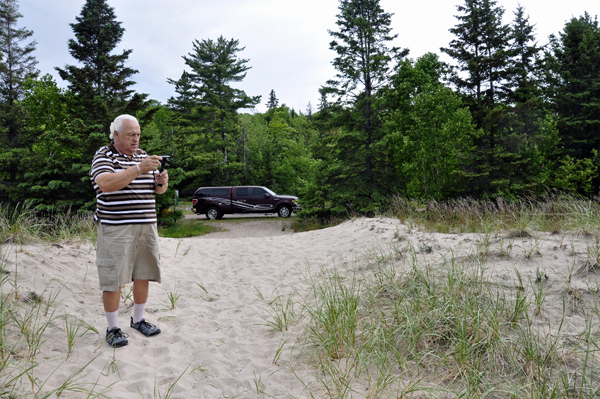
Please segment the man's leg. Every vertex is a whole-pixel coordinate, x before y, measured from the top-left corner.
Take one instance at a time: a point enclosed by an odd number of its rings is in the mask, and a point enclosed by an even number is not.
[[[131,327],[139,331],[146,336],[152,336],[160,334],[161,330],[154,325],[145,321],[144,315],[149,289],[149,280],[138,280],[134,279],[133,284],[134,307],[133,316],[131,319]]]
[[[108,326],[108,332],[118,327],[118,313],[120,298],[120,291],[103,291],[103,302],[105,313],[106,318]]]
[[[144,318],[144,314],[149,291],[149,280],[138,280],[134,279],[133,282],[134,311],[133,312],[133,323],[138,323]]]
[[[103,303],[105,312],[113,312],[118,310],[119,308],[120,296],[120,291],[103,291]]]
[[[106,318],[108,325],[106,337],[106,340],[110,346],[117,347],[123,346],[128,344],[127,335],[123,333],[118,326],[118,312],[120,300],[120,290],[118,291],[103,291],[103,302]]]

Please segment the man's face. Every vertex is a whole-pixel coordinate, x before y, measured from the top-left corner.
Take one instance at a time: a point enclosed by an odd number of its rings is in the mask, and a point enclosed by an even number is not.
[[[133,120],[123,120],[121,129],[122,133],[114,132],[115,141],[115,145],[118,150],[122,153],[128,156],[132,156],[137,150],[139,146],[139,142],[140,138],[141,130],[138,122]]]

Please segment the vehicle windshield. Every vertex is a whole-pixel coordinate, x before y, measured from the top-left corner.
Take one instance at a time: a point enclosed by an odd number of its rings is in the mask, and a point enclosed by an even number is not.
[[[265,187],[263,188],[272,196],[276,196],[278,195],[269,189]]]

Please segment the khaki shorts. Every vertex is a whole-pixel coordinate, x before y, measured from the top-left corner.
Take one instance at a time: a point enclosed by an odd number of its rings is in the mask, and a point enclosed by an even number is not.
[[[109,225],[97,222],[97,250],[96,261],[99,277],[99,283],[101,291],[119,291],[119,287],[132,282],[134,279],[155,281],[160,283],[160,257],[156,223],[146,224]]]

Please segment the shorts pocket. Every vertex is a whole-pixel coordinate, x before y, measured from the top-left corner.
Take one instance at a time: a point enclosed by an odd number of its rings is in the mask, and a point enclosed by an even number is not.
[[[114,258],[97,258],[96,261],[97,266],[100,267],[110,267],[115,265],[116,261]]]
[[[118,286],[118,272],[115,258],[97,258],[96,263],[98,270],[99,280],[100,286]]]

